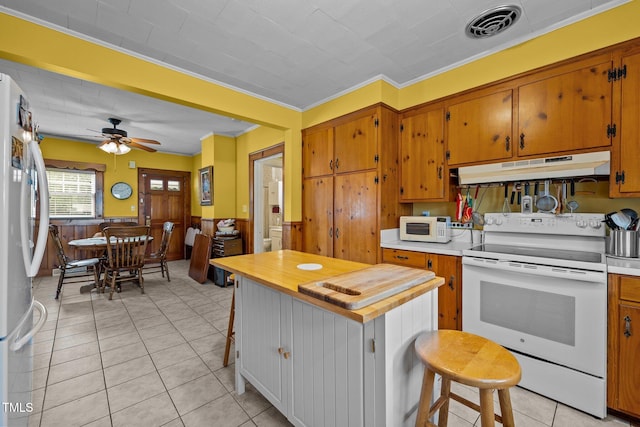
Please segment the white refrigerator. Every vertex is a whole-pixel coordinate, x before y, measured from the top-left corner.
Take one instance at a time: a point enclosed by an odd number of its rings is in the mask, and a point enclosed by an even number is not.
[[[26,426],[33,407],[31,399],[33,356],[32,339],[46,321],[47,313],[45,307],[32,297],[32,279],[37,273],[46,247],[48,231],[48,190],[44,164],[38,144],[33,118],[26,98],[14,81],[6,75],[0,73],[0,282],[0,426]],[[34,229],[38,205],[40,217],[37,235]]]

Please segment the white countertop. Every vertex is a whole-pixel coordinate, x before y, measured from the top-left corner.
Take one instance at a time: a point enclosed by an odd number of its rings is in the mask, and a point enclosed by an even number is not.
[[[395,229],[381,230],[381,248],[395,249],[446,255],[462,256],[462,251],[468,249],[473,246],[471,238],[471,230],[467,229],[456,229],[452,230],[452,240],[448,243],[430,243],[407,241],[403,241],[399,239],[399,229]]]
[[[386,248],[447,255],[462,256],[463,251],[473,246],[471,235],[471,230],[452,230],[452,240],[448,243],[444,244],[440,243],[428,243],[408,241],[403,241],[399,239],[399,229],[393,229],[381,230],[381,247]],[[624,258],[607,255],[607,269],[608,273],[636,276],[640,276],[640,258]]]
[[[607,255],[607,269],[608,273],[620,274],[636,276],[640,276],[640,258],[629,258],[615,257]]]

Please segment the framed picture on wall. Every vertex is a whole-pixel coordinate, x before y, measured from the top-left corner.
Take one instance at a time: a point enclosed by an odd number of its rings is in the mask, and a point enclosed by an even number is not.
[[[213,205],[213,166],[208,166],[203,168],[199,169],[200,181],[199,180],[200,188],[200,206],[209,206]]]

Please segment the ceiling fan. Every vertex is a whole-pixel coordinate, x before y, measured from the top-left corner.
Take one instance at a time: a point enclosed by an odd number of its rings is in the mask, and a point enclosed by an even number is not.
[[[151,144],[160,145],[160,142],[155,140],[129,137],[126,131],[116,128],[121,122],[121,120],[116,118],[109,118],[108,120],[113,126],[113,128],[102,128],[102,136],[106,139],[99,144],[98,148],[108,153],[112,153],[117,155],[121,154],[125,154],[129,152],[131,148],[136,148],[151,152],[156,152],[156,149],[141,144]]]

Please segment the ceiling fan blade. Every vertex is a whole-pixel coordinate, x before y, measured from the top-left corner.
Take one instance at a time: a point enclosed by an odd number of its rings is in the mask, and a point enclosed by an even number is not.
[[[132,143],[126,144],[131,147],[141,149],[150,152],[155,152],[158,150],[142,145],[135,142],[130,142]]]
[[[134,142],[144,143],[151,144],[161,145],[161,143],[155,140],[140,138],[130,138],[131,141]]]
[[[110,139],[106,139],[108,140],[105,140],[98,144],[98,148],[105,145],[106,144],[112,141]]]

